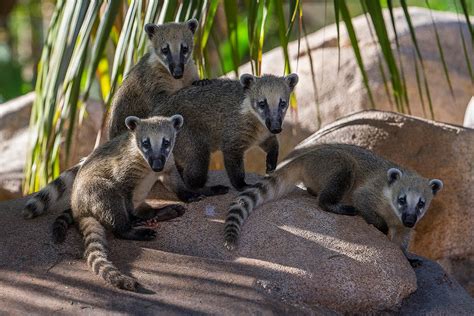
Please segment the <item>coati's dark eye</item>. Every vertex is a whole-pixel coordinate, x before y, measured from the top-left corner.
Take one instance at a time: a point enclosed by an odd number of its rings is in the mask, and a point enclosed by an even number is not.
[[[147,150],[151,148],[151,144],[149,139],[145,139],[143,140],[142,141],[142,149],[143,147],[146,151]]]
[[[420,199],[417,205],[417,209],[422,210],[425,206],[425,201],[424,201]]]
[[[266,106],[267,102],[266,100],[261,100],[263,101],[259,101],[257,104],[257,106],[260,110],[264,110]]]
[[[162,147],[164,148],[168,148],[170,145],[170,141],[166,139],[163,139],[162,142]]]
[[[398,199],[398,203],[401,205],[406,205],[406,196],[400,196]]]
[[[281,99],[280,98],[279,106],[281,109],[285,109],[287,105],[287,102]]]
[[[181,50],[183,54],[187,54],[189,50],[190,49],[186,46],[182,45],[182,46]]]
[[[162,53],[166,55],[167,54],[169,53],[169,48],[167,45],[165,48],[164,46],[161,50]]]

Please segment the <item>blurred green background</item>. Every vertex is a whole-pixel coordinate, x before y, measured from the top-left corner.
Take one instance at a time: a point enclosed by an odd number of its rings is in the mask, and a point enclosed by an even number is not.
[[[33,90],[35,85],[36,72],[37,64],[40,58],[42,47],[48,27],[56,2],[52,0],[1,0],[0,14],[0,103],[1,103]],[[214,77],[234,70],[231,48],[226,31],[226,20],[222,4],[217,10],[214,30],[206,50],[210,61],[207,76]],[[303,2],[304,13],[304,20],[306,31],[311,33],[327,25],[335,22],[334,5],[332,0],[312,0]],[[238,1],[238,36],[239,50],[238,63],[242,64],[248,62],[250,58],[247,34],[247,15],[245,1]],[[280,45],[278,19],[267,19],[263,52],[267,51]],[[429,6],[434,10],[449,11],[456,12],[460,8],[456,7],[456,1],[448,0],[429,0]],[[347,3],[352,16],[356,16],[364,12],[359,0],[348,0]],[[407,5],[414,6],[427,7],[426,0],[409,0]],[[474,15],[474,0],[467,0],[468,13]],[[298,28],[294,27],[290,35],[290,41],[298,38]],[[387,7],[387,1],[382,1],[382,6]],[[92,96],[99,91],[93,89]],[[268,16],[273,16],[273,12],[269,12]],[[285,12],[287,19],[290,12]],[[269,10],[275,10],[270,5]],[[398,5],[396,0],[393,5]]]

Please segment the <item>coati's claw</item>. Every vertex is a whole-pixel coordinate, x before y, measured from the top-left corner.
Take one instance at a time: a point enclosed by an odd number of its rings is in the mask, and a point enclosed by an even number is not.
[[[276,164],[267,164],[266,169],[266,173],[269,174],[273,172],[276,168]]]
[[[155,239],[156,239],[157,235],[155,230],[148,228],[138,228],[140,229],[135,229],[135,235],[137,238],[137,240],[149,241]]]
[[[415,268],[419,267],[423,265],[423,261],[419,259],[413,258],[409,258],[408,260],[410,264],[413,268]]]

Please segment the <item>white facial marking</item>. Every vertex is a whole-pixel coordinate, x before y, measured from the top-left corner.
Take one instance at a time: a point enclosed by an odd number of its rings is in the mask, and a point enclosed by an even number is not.
[[[257,117],[260,122],[265,126],[265,122],[264,121],[261,117],[259,113],[255,110],[251,103],[251,102],[250,98],[246,97],[242,103],[242,104],[240,112],[244,115],[250,112],[251,113],[256,117]]]
[[[383,194],[387,199],[388,202],[393,212],[397,217],[402,222],[401,215],[395,205],[393,205],[393,194],[391,189],[387,186],[383,188]]]
[[[415,208],[418,202],[420,197],[418,193],[414,192],[408,192],[406,196],[407,196],[407,202],[408,206],[410,209]]]

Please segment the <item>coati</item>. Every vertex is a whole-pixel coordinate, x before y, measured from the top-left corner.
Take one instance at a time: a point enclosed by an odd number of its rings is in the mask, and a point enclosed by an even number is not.
[[[295,184],[303,183],[308,193],[316,197],[318,205],[325,211],[346,215],[360,214],[367,222],[388,235],[389,239],[400,246],[407,257],[407,250],[411,229],[425,214],[434,195],[443,188],[443,181],[436,179],[428,180],[411,171],[382,158],[370,151],[357,146],[344,144],[319,144],[295,149],[277,168],[274,173],[259,183],[257,187],[242,192],[230,206],[225,225],[225,246],[231,250],[235,247],[244,222],[253,210],[265,202],[279,198],[294,189]],[[408,259],[412,264],[416,264],[416,260]]]
[[[244,74],[237,80],[222,79],[212,80],[205,86],[183,88],[168,98],[167,102],[154,109],[153,114],[166,116],[176,113],[181,114],[186,121],[178,137],[174,151],[175,162],[187,188],[198,192],[204,189],[207,180],[209,160],[211,152],[222,150],[224,157],[224,164],[231,183],[236,189],[242,190],[249,186],[245,181],[245,173],[243,160],[245,151],[254,145],[260,146],[267,154],[267,172],[273,171],[277,163],[279,146],[276,136],[282,129],[283,120],[289,106],[289,98],[298,81],[298,77],[295,73],[284,77],[269,75],[258,77],[248,74]]]
[[[199,80],[197,69],[192,58],[194,34],[198,26],[198,22],[195,18],[183,23],[168,23],[159,26],[151,23],[144,25],[150,42],[150,49],[129,72],[113,100],[108,123],[109,140],[127,130],[123,123],[127,116],[133,115],[142,118],[149,117],[153,109],[167,100],[169,95]]]
[[[172,150],[175,144],[176,134],[183,124],[183,119],[179,114],[171,117],[154,117],[147,119],[142,119],[132,116],[126,118],[126,125],[129,131],[111,140],[94,150],[83,163],[78,172],[72,188],[71,207],[73,219],[78,225],[84,239],[85,247],[85,257],[90,268],[106,281],[116,287],[127,290],[136,291],[140,285],[136,280],[121,273],[107,258],[107,251],[106,230],[110,230],[118,238],[133,240],[150,240],[155,238],[156,234],[153,229],[132,227],[132,221],[136,207],[144,200],[152,186],[161,177],[166,177],[174,168]],[[64,241],[67,225],[60,226],[57,220],[53,226],[53,236],[56,242]],[[173,209],[179,213],[184,213],[184,207],[177,205],[166,206]]]
[[[149,117],[153,107],[164,102],[169,95],[184,87],[189,86],[199,78],[196,67],[191,57],[193,50],[193,37],[199,22],[194,18],[184,23],[169,23],[161,25],[145,24],[145,30],[150,42],[150,52],[142,57],[136,66],[131,69],[113,99],[111,113],[108,119],[109,140],[127,130],[123,123],[126,117],[133,115],[139,117]],[[50,209],[66,209],[70,207],[70,197],[72,185],[81,164],[80,163],[63,172],[57,178],[38,192],[30,197],[23,211],[24,218],[33,218]],[[194,195],[190,197],[180,197],[184,200],[193,200]]]

